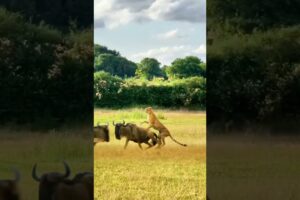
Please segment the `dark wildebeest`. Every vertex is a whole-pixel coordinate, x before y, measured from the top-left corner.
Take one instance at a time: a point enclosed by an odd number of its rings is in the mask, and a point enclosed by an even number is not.
[[[78,173],[73,179],[73,181],[77,182],[81,182],[86,186],[88,190],[91,195],[91,199],[93,199],[92,196],[93,198],[94,190],[94,177],[93,173],[89,172],[81,172],[83,173]]]
[[[93,182],[94,184],[93,174],[89,172],[85,172],[83,173],[79,173],[71,180],[66,180],[62,182],[60,182],[57,186],[54,194],[53,195],[53,199],[56,200],[70,200],[68,199],[77,200],[93,200],[94,188],[93,190],[94,187]]]
[[[116,139],[121,139],[121,137],[125,137],[126,138],[126,142],[124,148],[125,150],[127,146],[129,141],[134,141],[132,142],[138,143],[139,146],[142,150],[142,148],[141,144],[144,143],[148,145],[148,148],[150,148],[157,144],[158,140],[158,139],[157,135],[153,132],[149,131],[147,133],[147,130],[132,123],[127,123],[126,125],[124,120],[123,123],[121,123],[113,124],[115,127],[115,135]],[[152,144],[150,143],[149,142],[150,138],[152,140]]]
[[[98,125],[94,127],[94,145],[98,144],[97,143],[102,141],[103,142],[109,142],[110,138],[109,137],[109,124],[107,123],[106,125],[102,125],[98,124]]]
[[[63,174],[55,172],[46,173],[39,177],[36,172],[36,163],[34,166],[32,172],[32,176],[35,180],[39,182],[39,200],[71,200],[69,199],[76,200],[93,200],[93,191],[92,187],[93,182],[93,178],[90,173],[81,173],[76,175],[72,180],[68,179],[71,173],[70,167],[64,162],[65,169],[65,173]]]
[[[17,170],[13,170],[15,171],[15,177],[14,179],[0,180],[0,200],[18,200],[20,199],[19,194],[18,187],[18,183],[20,179],[20,174]]]

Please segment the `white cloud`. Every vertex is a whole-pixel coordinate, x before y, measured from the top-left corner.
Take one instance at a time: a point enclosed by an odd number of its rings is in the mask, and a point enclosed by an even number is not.
[[[118,27],[118,26],[127,24],[133,21],[143,21],[144,15],[140,12],[132,12],[129,7],[123,7],[117,4],[117,0],[96,0],[95,3],[94,9],[95,27],[98,28],[104,27],[113,28]]]
[[[206,5],[205,0],[95,0],[94,13],[95,20],[95,24],[96,28],[104,27],[113,28],[132,22],[142,22],[152,20],[179,21],[185,21],[193,23],[196,22],[205,22],[206,12]]]
[[[156,0],[147,11],[148,14],[151,19],[163,20],[178,21],[198,22],[202,22],[205,21],[206,15],[206,1],[204,0]]]
[[[204,49],[206,49],[204,45],[199,46],[202,48],[196,48],[189,45],[179,45],[181,46],[163,47],[155,49],[150,49],[144,52],[134,54],[129,56],[129,59],[131,59],[136,62],[140,62],[143,58],[148,57],[156,58],[160,62],[164,65],[168,65],[172,62],[177,58],[182,58],[188,56],[196,56],[200,58],[201,60],[206,61],[206,57]]]
[[[197,54],[206,54],[206,45],[202,45],[204,44],[201,45],[193,51],[196,53]]]
[[[160,39],[169,39],[180,38],[184,37],[184,35],[178,32],[180,31],[178,29],[174,29],[169,31],[168,31],[164,33],[159,34],[156,36]]]

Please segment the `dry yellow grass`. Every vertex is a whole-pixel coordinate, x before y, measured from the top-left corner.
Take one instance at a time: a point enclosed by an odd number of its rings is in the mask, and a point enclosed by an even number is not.
[[[141,151],[136,143],[130,142],[127,149],[123,150],[125,140],[116,140],[114,136],[114,127],[110,124],[110,130],[111,142],[97,144],[94,151],[95,165],[95,198],[99,200],[103,199],[114,200],[118,199],[139,200],[151,200],[198,199],[205,199],[206,193],[206,152],[205,113],[199,112],[157,110],[160,119],[169,129],[174,138],[182,142],[188,144],[188,147],[183,147],[173,142],[170,138],[166,139],[166,146],[161,149],[152,149]],[[146,115],[143,110],[137,109],[125,110],[95,110],[95,123],[102,122],[122,121],[122,119],[128,122],[134,122],[138,124],[146,119]]]

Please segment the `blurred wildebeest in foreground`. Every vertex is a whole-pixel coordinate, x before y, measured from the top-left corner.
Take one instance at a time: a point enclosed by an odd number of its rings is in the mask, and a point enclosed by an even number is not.
[[[113,121],[113,125],[115,126],[115,135],[116,139],[121,139],[121,137],[125,137],[126,138],[126,142],[124,148],[125,150],[127,146],[129,141],[134,141],[132,142],[138,143],[139,146],[142,150],[142,148],[141,144],[144,143],[148,145],[148,148],[150,148],[157,144],[158,140],[158,139],[157,135],[153,132],[149,131],[147,133],[147,130],[141,127],[138,127],[136,124],[130,123],[125,124],[125,122],[123,119],[123,123],[116,123],[116,125]],[[148,142],[151,138],[152,144]]]
[[[93,177],[91,173],[81,173],[76,175],[73,180],[69,179],[71,172],[70,168],[66,162],[64,162],[65,172],[64,174],[56,172],[52,172],[46,173],[40,176],[37,175],[36,169],[37,165],[35,164],[32,171],[32,176],[35,180],[39,182],[39,200],[93,200]]]
[[[89,172],[84,172],[80,173],[76,174],[76,175],[73,179],[73,181],[78,183],[79,182],[83,183],[86,187],[88,190],[90,195],[90,199],[94,200],[93,199],[94,189],[94,177],[93,173]]]
[[[93,200],[94,189],[94,181],[93,174],[89,172],[85,172],[83,173],[79,173],[71,180],[66,180],[58,184],[55,192],[53,195],[53,199],[56,200]]]
[[[102,125],[98,124],[98,125],[94,127],[94,145],[95,145],[99,142],[109,142],[110,138],[109,137],[109,124],[107,123],[106,125]]]
[[[14,169],[15,173],[15,177],[14,179],[0,180],[0,200],[19,200],[20,198],[18,188],[18,183],[20,179],[20,175],[19,171],[15,170]]]

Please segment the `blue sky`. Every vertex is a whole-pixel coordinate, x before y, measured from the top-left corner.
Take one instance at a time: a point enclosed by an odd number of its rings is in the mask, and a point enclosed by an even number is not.
[[[206,60],[206,16],[205,12],[206,6],[205,1],[201,0],[95,0],[95,30],[94,35],[95,43],[107,46],[108,48],[117,50],[124,56],[131,60],[138,62],[145,57],[152,57],[157,59],[163,64],[170,64],[174,59],[191,55],[197,56],[204,61]]]

